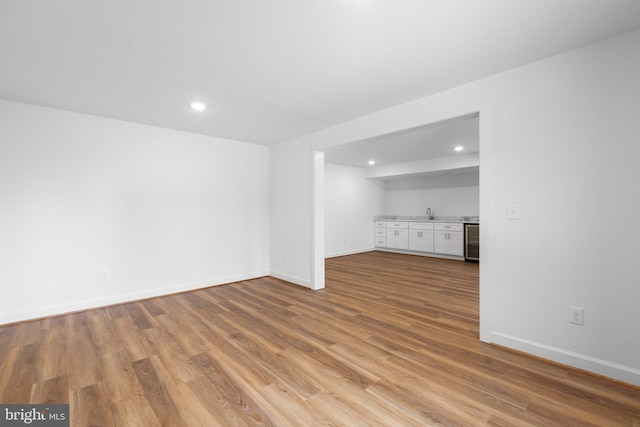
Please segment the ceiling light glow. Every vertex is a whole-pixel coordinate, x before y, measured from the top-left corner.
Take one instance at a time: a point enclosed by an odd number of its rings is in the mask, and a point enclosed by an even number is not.
[[[375,160],[369,160],[368,163],[370,165],[374,165],[376,163]]]
[[[192,102],[190,105],[191,108],[196,111],[202,111],[206,109],[206,105],[204,103],[200,102]]]
[[[462,151],[465,148],[462,146],[457,146],[453,148],[455,149],[454,150],[458,152]]]

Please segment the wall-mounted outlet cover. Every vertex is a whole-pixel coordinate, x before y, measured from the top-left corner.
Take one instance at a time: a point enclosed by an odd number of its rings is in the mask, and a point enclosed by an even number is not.
[[[579,325],[583,325],[584,323],[584,309],[580,307],[570,306],[569,311],[569,322],[575,324]]]

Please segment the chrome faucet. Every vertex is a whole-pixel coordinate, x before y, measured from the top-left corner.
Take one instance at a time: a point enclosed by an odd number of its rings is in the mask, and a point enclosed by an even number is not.
[[[430,208],[428,208],[426,214],[426,215],[430,220],[434,218],[433,217],[432,212]]]

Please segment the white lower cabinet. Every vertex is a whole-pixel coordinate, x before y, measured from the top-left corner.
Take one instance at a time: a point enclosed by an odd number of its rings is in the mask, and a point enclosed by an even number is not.
[[[386,237],[387,248],[402,249],[409,249],[408,229],[387,229],[387,239]]]
[[[387,221],[386,224],[386,247],[394,249],[408,249],[408,233],[409,223],[405,221]]]
[[[375,221],[375,247],[387,247],[387,230],[386,226],[387,226],[385,221]]]
[[[464,256],[464,248],[463,225],[459,223],[435,223],[434,240],[434,252],[442,254],[460,256]]]
[[[383,248],[406,250],[418,252],[458,256],[464,256],[463,223],[448,223],[393,221],[375,221],[375,246]]]
[[[414,251],[427,252],[434,252],[434,246],[433,231],[427,231],[409,230],[409,249]]]
[[[433,227],[433,223],[423,223],[413,222],[409,224],[409,250],[424,252],[434,252]]]

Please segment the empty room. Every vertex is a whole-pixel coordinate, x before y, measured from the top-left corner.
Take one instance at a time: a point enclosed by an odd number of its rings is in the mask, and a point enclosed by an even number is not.
[[[119,426],[640,426],[640,283],[638,229],[640,167],[640,3],[634,0],[488,0],[170,1],[1,0],[0,13],[0,425]]]

